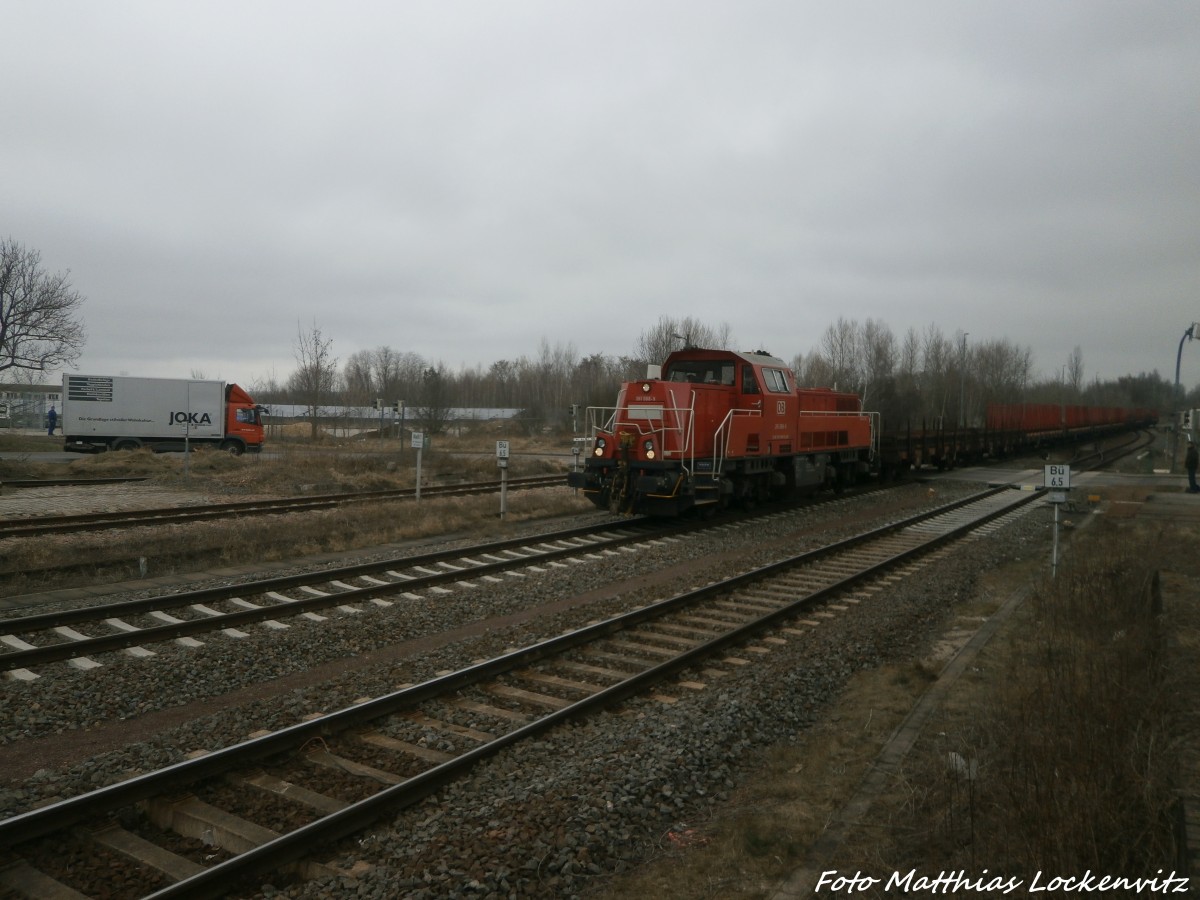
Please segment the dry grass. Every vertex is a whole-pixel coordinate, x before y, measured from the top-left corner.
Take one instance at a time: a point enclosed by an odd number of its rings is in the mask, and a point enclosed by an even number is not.
[[[755,763],[758,774],[715,819],[697,826],[705,840],[678,847],[664,842],[662,858],[597,889],[589,898],[770,898],[797,869],[811,865],[886,877],[914,869],[929,876],[952,870],[1002,872],[1027,879],[1036,870],[1078,876],[1088,870],[1132,876],[1176,869],[1175,815],[1182,752],[1200,732],[1188,708],[1200,684],[1200,611],[1192,601],[1200,584],[1200,563],[1193,563],[1197,533],[1105,518],[1079,535],[1056,581],[1047,580],[985,649],[923,732],[904,767],[831,860],[813,858],[811,848],[874,764],[877,754],[945,660],[935,658],[858,673],[828,715],[793,746],[777,747]],[[956,610],[958,622],[988,618],[1011,592],[1045,566],[1041,556],[985,574],[975,600]],[[1161,567],[1166,605],[1164,616],[1152,616],[1147,584]]]
[[[961,692],[943,712],[937,727],[924,735],[905,778],[909,800],[901,810],[892,809],[894,829],[874,846],[899,867],[989,869],[1030,879],[1036,871],[1081,874],[1089,869],[1132,876],[1170,867],[1175,854],[1174,823],[1178,714],[1167,680],[1162,623],[1152,612],[1153,559],[1160,558],[1159,535],[1138,529],[1105,535],[1074,552],[1056,580],[1043,582],[1009,634],[983,661],[984,672],[971,693]]]
[[[244,564],[267,564],[328,554],[341,554],[434,536],[452,536],[457,533],[500,538],[515,523],[590,510],[591,506],[563,489],[510,492],[504,522],[498,518],[498,497],[408,500],[356,504],[331,510],[281,516],[235,518],[186,526],[186,541],[180,528],[141,527],[116,534],[82,534],[8,541],[0,575],[0,592],[9,595],[137,577],[184,573],[203,568]],[[71,569],[61,569],[64,560],[71,560]]]
[[[359,503],[332,510],[287,516],[230,518],[218,523],[188,525],[184,541],[178,528],[140,528],[117,535],[87,534],[7,541],[0,568],[0,589],[9,594],[151,574],[160,575],[219,565],[277,561],[324,553],[338,553],[457,532],[502,534],[506,523],[591,510],[592,506],[564,489],[509,491],[505,523],[500,523],[498,497]],[[411,487],[415,480],[415,450],[400,450],[397,442],[308,443],[287,441],[274,444],[270,457],[232,456],[205,448],[192,453],[185,469],[182,454],[154,454],[146,450],[83,456],[69,465],[70,474],[81,477],[145,476],[149,482],[216,500]],[[422,483],[497,480],[494,442],[465,441],[443,440],[440,447],[423,453]],[[536,456],[538,445],[514,442],[514,455],[509,470],[510,478],[565,471],[563,461]],[[64,466],[18,462],[15,478],[62,476]],[[561,452],[563,447],[552,442],[541,445],[542,452]],[[74,570],[53,572],[65,560],[71,560]],[[390,443],[390,450],[370,449],[372,443]]]
[[[206,447],[197,448],[187,461],[186,472],[182,453],[154,454],[147,450],[80,455],[69,463],[40,463],[27,458],[0,461],[0,478],[78,477],[82,478],[147,477],[152,483],[210,491],[284,496],[320,488],[332,491],[371,490],[414,485],[416,451],[394,439],[365,438],[336,440],[330,438],[315,443],[297,439],[273,439],[262,456],[251,454],[236,458]],[[423,483],[447,480],[488,480],[498,478],[493,437],[439,437],[422,454]],[[536,440],[525,438],[511,440],[510,477],[565,471],[566,459],[552,460],[547,455],[568,453],[571,443],[567,436]],[[44,436],[0,435],[0,451],[44,452],[61,450],[61,439]]]

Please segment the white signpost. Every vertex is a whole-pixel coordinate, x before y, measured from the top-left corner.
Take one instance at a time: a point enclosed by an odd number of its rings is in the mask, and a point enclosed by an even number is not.
[[[496,442],[496,453],[497,463],[501,476],[500,505],[500,518],[504,519],[506,512],[507,474],[509,454],[509,442],[505,440],[500,440]]]
[[[423,432],[411,432],[411,446],[417,451],[416,464],[416,477],[415,500],[419,502],[421,489],[422,461],[422,452],[425,445],[425,436]]]
[[[1044,466],[1044,487],[1052,492],[1048,498],[1054,507],[1054,527],[1052,565],[1052,576],[1056,577],[1057,569],[1059,534],[1059,510],[1061,505],[1067,501],[1067,493],[1071,487],[1071,471],[1069,465],[1053,464]]]
[[[591,441],[591,438],[577,437],[572,439],[572,453],[573,457],[572,468],[573,473],[578,471],[581,456],[585,445]],[[574,488],[573,493],[578,496],[578,488]]]

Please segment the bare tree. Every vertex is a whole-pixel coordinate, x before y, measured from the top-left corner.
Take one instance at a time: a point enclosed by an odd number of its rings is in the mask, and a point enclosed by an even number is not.
[[[932,428],[946,422],[947,403],[950,397],[952,383],[957,385],[956,372],[957,360],[954,347],[937,326],[931,323],[924,333],[922,349],[924,363],[921,377],[922,415],[926,427]]]
[[[435,366],[428,366],[422,374],[422,380],[418,391],[415,413],[430,434],[440,434],[446,427],[449,422],[452,408],[452,399],[451,394],[453,386],[444,365],[440,362]]]
[[[361,406],[369,406],[379,395],[375,388],[371,367],[371,351],[362,350],[356,352],[350,356],[343,368],[342,377],[348,402]]]
[[[535,367],[536,393],[539,403],[539,417],[548,420],[561,421],[565,416],[565,409],[569,402],[570,377],[578,365],[578,355],[573,344],[556,343],[553,348],[544,337],[540,342],[538,359]]]
[[[985,409],[988,403],[1018,402],[1023,399],[1032,368],[1032,350],[1018,346],[1005,339],[982,341],[974,346],[972,356],[972,374],[979,396],[979,401]]]
[[[864,405],[870,403],[878,406],[883,398],[894,393],[894,382],[897,354],[896,338],[889,327],[880,319],[868,318],[862,326],[859,340],[863,378],[861,389],[861,398]]]
[[[317,440],[321,403],[335,391],[338,374],[338,360],[331,355],[332,338],[325,338],[315,321],[310,331],[306,332],[299,327],[294,352],[298,367],[291,377],[290,387],[307,409],[310,420],[312,439]]]
[[[1074,397],[1078,397],[1082,394],[1084,377],[1084,366],[1083,353],[1080,345],[1076,345],[1068,358],[1066,366],[1066,380],[1072,391]]]
[[[259,375],[252,379],[248,385],[248,389],[253,396],[260,401],[285,402],[286,386],[281,384],[273,369],[268,375]]]
[[[372,382],[385,404],[391,405],[404,399],[399,393],[400,369],[402,356],[399,352],[388,346],[382,344],[370,353]]]
[[[84,327],[77,317],[85,299],[71,287],[66,272],[50,274],[42,270],[39,252],[24,248],[10,238],[0,242],[0,371],[14,368],[43,371],[73,365],[82,350],[86,337]]]
[[[362,350],[351,355],[343,369],[343,377],[347,393],[354,403],[361,405],[371,405],[375,399],[381,399],[388,407],[398,402],[406,402],[406,393],[415,393],[414,385],[419,384],[426,363],[418,356],[410,353],[401,353],[388,346],[380,346],[372,350]]]
[[[404,352],[395,359],[395,384],[394,389],[399,399],[415,396],[419,393],[423,382],[425,370],[430,366],[422,356],[414,352]]]
[[[805,357],[798,355],[793,360],[792,367],[798,384],[807,387],[828,387],[833,385],[836,379],[832,367],[827,359],[818,349]]]
[[[691,317],[678,320],[664,314],[655,325],[640,335],[635,348],[635,355],[646,364],[661,364],[670,352],[685,347],[701,347],[717,349],[728,349],[732,342],[730,327],[724,323],[718,327],[710,327]]]
[[[512,407],[518,405],[515,398],[518,381],[518,368],[514,361],[503,359],[492,363],[487,374],[490,390],[490,407]]]
[[[861,391],[865,379],[864,374],[863,355],[860,350],[862,342],[860,329],[855,321],[839,317],[837,321],[826,329],[821,339],[821,353],[829,366],[832,382],[830,386],[847,391]]]

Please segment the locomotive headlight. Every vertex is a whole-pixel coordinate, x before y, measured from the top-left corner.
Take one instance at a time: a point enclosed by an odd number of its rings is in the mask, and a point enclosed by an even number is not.
[[[641,389],[643,393],[649,393],[652,388],[651,384],[647,382],[642,384]]]
[[[653,440],[646,440],[643,446],[645,457],[649,460],[655,459],[656,455]]]
[[[593,453],[597,457],[603,456],[606,445],[606,441],[602,438],[597,438]]]

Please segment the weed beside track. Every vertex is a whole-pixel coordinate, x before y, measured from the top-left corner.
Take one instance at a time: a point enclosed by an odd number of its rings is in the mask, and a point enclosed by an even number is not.
[[[5,596],[95,583],[174,574],[219,566],[275,562],[319,554],[352,552],[364,548],[462,532],[485,536],[502,530],[496,496],[415,502],[404,500],[288,515],[231,519],[185,526],[146,527],[105,533],[7,539],[0,569],[0,592]],[[185,463],[181,454],[154,454],[146,450],[83,456],[69,464],[0,460],[0,479],[45,477],[66,472],[82,477],[147,476],[147,483],[176,492],[184,502],[228,500],[412,487],[415,482],[415,452],[400,449],[397,442],[367,441],[339,444],[280,443],[261,459],[252,455],[234,457],[208,449],[196,451]],[[492,448],[447,438],[439,451],[424,454],[422,484],[495,479],[498,475]],[[564,487],[509,494],[505,522],[591,512],[595,508]],[[509,470],[510,478],[565,471],[565,463],[538,454],[559,449],[549,444],[513,442],[514,453]],[[21,439],[43,443],[15,449],[59,450],[50,437]]]
[[[591,895],[605,900],[624,896],[770,898],[800,869],[883,877],[880,883],[853,896],[880,897],[892,873],[934,877],[944,872],[1017,878],[1028,888],[1034,876],[1081,877],[1087,872],[1132,878],[1183,873],[1180,802],[1194,779],[1200,718],[1194,707],[1200,681],[1200,565],[1194,553],[1200,526],[1164,525],[1104,514],[1076,533],[1055,579],[1041,550],[982,566],[922,653],[857,673],[823,720],[794,744],[780,744],[762,756],[761,776],[742,786],[722,814],[665,837],[661,859]],[[925,724],[912,750],[831,857],[815,850],[913,706],[940,677],[946,661],[1011,599],[1016,610],[953,686],[948,699]],[[938,891],[912,891],[912,896],[940,896]]]

